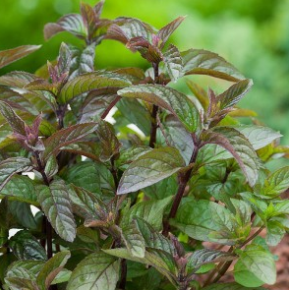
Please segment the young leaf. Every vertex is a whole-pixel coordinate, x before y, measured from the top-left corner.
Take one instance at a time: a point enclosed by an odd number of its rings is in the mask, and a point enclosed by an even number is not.
[[[91,73],[83,74],[67,82],[62,89],[57,101],[61,104],[65,104],[75,97],[92,90],[97,89],[109,87],[116,87],[121,88],[127,86],[131,84],[130,80],[123,75],[118,74],[110,72],[93,72]]]
[[[238,163],[244,174],[250,186],[254,186],[258,178],[258,174],[259,164],[258,158],[252,146],[249,142],[247,138],[235,129],[228,127],[216,127],[204,133],[203,138],[206,143],[215,144],[220,146],[224,148],[231,153]]]
[[[234,84],[225,91],[219,95],[217,97],[217,101],[221,110],[231,107],[238,103],[243,96],[249,91],[253,84],[252,80],[248,79],[245,79]]]
[[[128,169],[124,172],[119,184],[117,191],[117,195],[125,194],[136,191],[149,186],[158,182],[172,175],[180,170],[185,166],[184,161],[177,149],[170,147],[155,149],[141,156],[136,160],[129,165]]]
[[[45,148],[44,152],[43,153],[43,158],[44,160],[48,160],[48,159],[52,154],[57,155],[62,146],[63,147],[66,146],[72,143],[75,143],[79,141],[86,136],[94,132],[99,124],[93,123],[83,123],[85,124],[80,124],[72,126],[69,127],[56,132],[56,133],[51,136],[44,142]]]
[[[161,41],[159,45],[160,48],[162,49],[165,45],[168,39],[171,35],[179,26],[183,21],[186,18],[184,17],[179,17],[177,18],[162,28],[160,29],[157,35],[157,39],[158,37]]]
[[[39,286],[40,290],[44,290],[48,289],[51,284],[56,276],[58,275],[65,265],[67,261],[70,257],[71,255],[69,251],[62,251],[58,253],[57,253],[50,259],[44,264],[43,268],[42,268],[37,276],[36,281]]]
[[[198,129],[200,122],[200,118],[198,110],[192,101],[185,95],[171,88],[158,85],[136,85],[118,91],[118,94],[123,97],[138,98],[148,102],[152,103],[170,111],[174,115],[181,121],[188,131],[194,132]]]
[[[170,45],[167,50],[164,54],[164,62],[166,66],[168,73],[171,79],[175,82],[176,82],[181,75],[182,69],[183,69],[183,65],[182,58],[179,51],[177,47],[171,44]]]
[[[9,245],[18,259],[23,260],[38,260],[42,261],[47,259],[47,257],[44,249],[40,244],[36,238],[28,231],[24,230],[18,232],[10,239],[9,244]]]
[[[50,39],[53,36],[59,33],[59,32],[66,31],[80,38],[81,39],[85,39],[87,35],[87,30],[83,22],[81,15],[77,14],[69,14],[60,18],[57,22],[58,23],[49,23],[45,25],[44,30],[44,36],[46,40]]]
[[[115,259],[114,257],[103,252],[98,252],[89,255],[79,263],[73,272],[68,284],[67,290],[75,290],[98,289],[115,290],[118,279],[119,273],[119,260]]]
[[[76,234],[76,227],[74,219],[72,212],[71,203],[69,196],[67,187],[62,180],[55,180],[48,186],[39,186],[38,200],[47,218],[59,236],[65,240],[72,243],[75,238]]]
[[[22,46],[21,46],[11,49],[0,51],[0,69],[28,55],[39,49],[42,46],[30,45],[24,45]]]
[[[258,287],[266,283],[270,285],[274,284],[276,281],[276,268],[275,263],[273,257],[271,253],[263,249],[263,247],[256,245],[248,245],[244,251],[240,252],[238,261],[235,265],[234,270],[234,277],[237,282],[246,287]]]
[[[30,159],[22,157],[10,157],[0,162],[0,190],[2,190],[2,189],[11,178],[14,174],[19,173],[25,171],[30,171],[32,168]]]
[[[229,63],[223,58],[219,56],[219,55],[209,51],[197,49],[189,49],[189,50],[182,52],[181,55],[182,56],[184,65],[183,74],[187,75],[196,74],[205,75],[209,75],[213,77],[219,78],[235,82],[244,79],[244,77],[234,66]]]

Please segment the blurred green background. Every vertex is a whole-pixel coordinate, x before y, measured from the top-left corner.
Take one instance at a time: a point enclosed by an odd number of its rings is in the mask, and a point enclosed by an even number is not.
[[[241,103],[242,107],[255,110],[262,122],[283,134],[282,144],[289,144],[289,8],[289,0],[106,0],[102,17],[111,18],[122,16],[129,16],[139,18],[159,28],[180,15],[187,15],[186,20],[175,33],[171,40],[182,50],[193,47],[211,50],[219,54],[235,65],[246,76],[254,80],[254,87]],[[45,43],[42,32],[44,25],[48,22],[55,22],[61,15],[72,12],[79,12],[79,0],[1,0],[0,19],[0,50],[10,48],[24,44],[44,44],[39,51],[1,71],[2,74],[13,69],[34,71],[48,60],[52,60],[56,58],[61,41],[82,45],[77,40],[66,33],[62,33]],[[122,45],[113,41],[105,41],[97,49],[96,68],[140,65],[145,68],[148,64],[137,54],[132,54]],[[205,77],[192,77],[206,87],[211,87],[220,90],[227,87],[229,83]],[[86,0],[86,2],[94,5],[96,1]],[[184,86],[181,80],[179,86]]]

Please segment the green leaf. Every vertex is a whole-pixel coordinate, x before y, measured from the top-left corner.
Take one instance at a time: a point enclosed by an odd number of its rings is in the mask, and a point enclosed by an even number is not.
[[[185,94],[181,93],[174,89],[160,85],[137,85],[133,86],[119,90],[118,94],[123,97],[134,98],[138,98],[156,105],[160,106],[169,111],[179,119],[188,131],[193,132],[197,130],[200,124],[200,118],[198,110],[195,105]]]
[[[14,254],[18,259],[23,260],[46,260],[47,258],[44,248],[42,247],[38,241],[30,232],[25,230],[22,230],[18,232],[10,239],[9,244]]]
[[[262,148],[270,144],[275,140],[283,136],[280,133],[273,130],[271,128],[253,125],[243,125],[241,126],[233,126],[233,128],[237,130],[247,138],[252,145],[255,150],[261,149]]]
[[[57,275],[58,275],[65,265],[67,261],[70,257],[71,255],[69,251],[62,251],[58,253],[57,253],[50,259],[46,262],[41,270],[37,276],[36,281],[40,288],[40,290],[44,290],[48,289]]]
[[[162,221],[164,213],[166,209],[171,202],[172,200],[172,196],[170,196],[166,198],[161,200],[156,201],[154,200],[139,202],[132,206],[129,212],[129,216],[130,220],[131,220],[136,216],[141,218],[145,220],[156,229],[159,230],[162,228]]]
[[[186,272],[190,274],[194,271],[195,272],[203,265],[210,263],[214,263],[218,262],[229,261],[234,259],[234,255],[230,253],[216,250],[207,249],[203,249],[201,250],[197,250],[187,257]]]
[[[168,39],[174,31],[178,28],[180,24],[184,21],[185,17],[182,16],[177,18],[162,28],[160,29],[157,35],[157,37],[162,41],[159,43],[159,47],[162,48],[163,48],[166,43]]]
[[[117,87],[121,88],[130,85],[131,83],[128,78],[123,75],[118,74],[111,72],[93,72],[91,73],[83,74],[67,82],[62,89],[59,96],[58,101],[61,104],[65,104],[75,97],[92,90],[97,89],[109,87]]]
[[[81,50],[79,48],[72,46],[70,46],[70,50],[72,54],[71,66],[70,71],[70,79],[74,79],[76,77],[85,73],[92,72],[94,69],[95,46],[95,43],[93,43],[83,48],[85,49]]]
[[[220,78],[226,80],[235,82],[244,79],[244,77],[234,66],[229,63],[223,58],[219,56],[219,55],[209,51],[197,49],[189,49],[189,50],[182,52],[181,55],[182,56],[184,65],[183,74],[188,75],[197,74],[204,75],[208,75],[213,77]]]
[[[29,171],[32,169],[31,162],[28,158],[20,157],[10,157],[0,162],[0,191],[12,177],[14,174],[19,173],[25,171]]]
[[[45,147],[45,151],[43,153],[43,159],[46,160],[53,154],[57,155],[59,151],[61,148],[70,144],[78,142],[84,138],[86,136],[94,132],[96,129],[98,125],[97,123],[86,123],[82,124],[78,124],[58,131],[51,136],[47,139],[46,139],[44,143]]]
[[[201,290],[266,290],[266,289],[262,287],[258,287],[248,288],[241,285],[233,282],[234,283],[226,283],[214,284],[204,288]]]
[[[116,260],[114,257],[103,252],[98,252],[92,254],[88,256],[79,263],[73,272],[68,284],[67,290],[76,290],[98,289],[115,290],[119,275],[119,260]]]
[[[225,91],[216,97],[217,98],[216,102],[217,101],[221,110],[231,107],[238,103],[241,98],[249,91],[253,84],[252,80],[248,79],[245,79],[234,84]]]
[[[274,220],[270,220],[267,222],[266,229],[267,227],[266,241],[269,246],[276,246],[280,243],[284,236],[286,232],[283,225],[279,222]]]
[[[259,161],[256,153],[246,137],[238,131],[232,128],[228,127],[216,127],[212,129],[207,131],[203,134],[203,138],[206,143],[216,144],[224,148],[231,153],[238,163],[244,174],[250,186],[254,186],[258,178]]]
[[[2,68],[30,54],[39,49],[42,46],[32,45],[24,45],[12,49],[4,50],[0,51],[0,68]]]
[[[66,31],[84,40],[87,34],[87,30],[83,22],[81,15],[77,14],[67,14],[59,19],[56,23],[49,23],[45,25],[44,30],[44,36],[46,40],[50,39],[53,36],[59,33],[59,32]]]
[[[183,69],[183,65],[182,58],[179,51],[177,47],[171,44],[170,45],[167,50],[164,54],[164,62],[169,75],[172,81],[173,80],[175,82],[178,80],[181,75],[182,69]]]
[[[15,200],[28,203],[36,206],[38,205],[36,192],[35,189],[33,181],[28,177],[27,176],[19,175],[16,174],[8,181],[4,187],[0,192],[0,196],[8,196],[10,200]]]
[[[0,111],[3,116],[7,121],[13,130],[13,131],[25,136],[26,134],[25,128],[25,124],[23,120],[17,115],[9,104],[3,101],[0,101]]]
[[[76,235],[76,227],[73,214],[72,213],[72,209],[67,187],[63,180],[55,180],[48,186],[39,186],[38,191],[38,200],[47,218],[59,236],[65,240],[69,242],[73,241]]]
[[[277,196],[279,195],[289,188],[289,166],[285,166],[285,167],[279,169],[268,176],[265,181],[264,184],[262,191],[263,194],[272,198]]]
[[[180,170],[185,166],[184,161],[177,149],[170,147],[155,149],[141,156],[136,160],[130,164],[128,168],[123,174],[118,187],[117,192],[118,195],[125,194],[136,191],[149,186],[158,182],[172,175]]]
[[[183,202],[179,208],[175,218],[170,220],[170,224],[176,227],[183,232],[189,236],[197,240],[215,242],[220,244],[224,244],[233,245],[238,241],[238,237],[234,233],[235,223],[233,215],[223,206],[213,202],[207,200],[203,200],[195,201],[191,199],[188,199]],[[215,234],[220,232],[224,234],[218,237]]]
[[[132,223],[126,223],[128,224],[121,225],[122,237],[122,241],[132,256],[143,258],[145,255],[145,242],[143,237],[136,225],[134,221],[130,222]]]
[[[239,254],[239,258],[234,268],[234,276],[236,281],[242,285],[246,287],[258,287],[265,284],[273,285],[276,281],[276,268],[275,263],[273,257],[271,253],[263,249],[263,247],[255,245],[249,245]]]
[[[70,167],[63,178],[65,179],[67,183],[71,183],[77,186],[77,187],[81,187],[93,193],[97,194],[97,196],[109,197],[107,198],[113,197],[115,193],[115,189],[114,180],[112,175],[108,168],[104,164],[97,162],[83,161],[85,162],[80,162]]]

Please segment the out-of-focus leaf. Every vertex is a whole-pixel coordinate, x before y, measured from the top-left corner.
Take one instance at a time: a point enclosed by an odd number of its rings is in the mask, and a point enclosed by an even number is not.
[[[119,260],[115,259],[114,257],[103,252],[98,252],[92,254],[88,256],[80,262],[72,273],[72,274],[67,287],[67,290],[75,290],[98,289],[115,290],[119,275]]]
[[[248,140],[245,136],[235,129],[228,127],[216,127],[204,133],[203,137],[205,142],[212,144],[216,144],[224,148],[231,153],[238,163],[251,187],[254,186],[258,178],[259,161],[257,155],[254,150],[252,146]]]
[[[256,245],[248,245],[244,251],[239,252],[239,258],[237,262],[234,267],[234,277],[237,282],[246,287],[258,287],[265,284],[273,285],[276,281],[276,268],[273,256],[270,252],[266,251],[263,247]]]
[[[171,88],[158,85],[135,85],[118,91],[118,94],[124,97],[134,98],[138,98],[148,102],[152,103],[170,111],[174,115],[179,118],[188,131],[195,132],[199,126],[200,118],[198,110],[192,101],[185,95]]]
[[[117,192],[119,195],[137,191],[141,189],[156,183],[172,175],[180,170],[185,166],[184,161],[177,149],[170,147],[155,149],[141,156],[136,160],[130,164],[128,168],[123,174],[118,187]]]
[[[71,203],[68,192],[68,188],[62,180],[55,180],[48,186],[39,186],[38,191],[38,200],[47,218],[59,236],[65,240],[71,242],[73,241],[76,235],[76,227],[72,211]]]
[[[200,86],[196,83],[190,80],[187,80],[187,85],[190,90],[198,100],[206,112],[207,108],[208,110],[209,102],[209,97],[206,91]]]
[[[244,77],[234,66],[229,63],[223,58],[219,56],[219,55],[209,51],[197,49],[189,49],[189,50],[182,52],[181,55],[182,56],[184,65],[183,74],[188,75],[194,74],[207,75],[235,82],[244,79]]]
[[[40,48],[42,46],[32,45],[25,45],[21,46],[11,49],[0,51],[0,68],[2,68],[17,60],[22,58],[32,53]]]
[[[25,171],[30,171],[32,168],[30,159],[22,157],[10,157],[0,162],[0,190],[2,189],[11,178],[14,174]]]
[[[170,45],[167,50],[164,54],[164,62],[167,69],[169,75],[171,79],[175,82],[176,82],[181,75],[182,70],[183,68],[182,59],[179,51],[177,47],[171,44]]]
[[[232,283],[223,283],[213,284],[207,287],[203,288],[203,290],[250,290],[266,290],[266,289],[262,287],[258,287],[248,288],[234,282]]]

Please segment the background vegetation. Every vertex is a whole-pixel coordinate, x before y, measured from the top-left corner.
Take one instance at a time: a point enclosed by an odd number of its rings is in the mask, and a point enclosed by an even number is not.
[[[177,44],[181,51],[190,47],[203,48],[219,53],[240,69],[244,75],[254,80],[255,85],[246,98],[241,102],[241,106],[255,110],[259,116],[259,120],[275,130],[280,130],[284,137],[281,142],[289,145],[289,128],[288,124],[289,108],[289,0],[230,0],[225,1],[221,0],[177,0],[106,0],[103,17],[114,18],[120,15],[140,18],[159,28],[180,15],[188,15],[185,21],[174,35],[173,42]],[[47,22],[55,22],[62,14],[79,11],[79,0],[1,0],[2,8],[0,14],[0,50],[26,44],[44,44],[40,51],[8,67],[7,71],[12,69],[34,71],[45,63],[48,55],[49,60],[55,59],[61,40],[80,45],[76,40],[67,34],[63,33],[44,43],[42,29]],[[122,45],[114,41],[106,41],[97,48],[96,67],[100,68],[110,66],[140,65],[144,67],[148,64],[137,54],[133,54]],[[223,87],[222,81],[201,77],[200,81],[205,86]],[[89,4],[94,4],[95,0],[86,0]],[[114,52],[112,57],[108,50]],[[184,86],[181,82],[176,86]],[[5,74],[5,69],[1,72]]]

